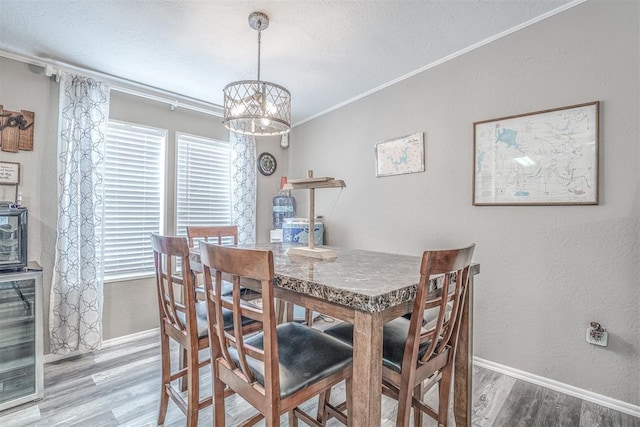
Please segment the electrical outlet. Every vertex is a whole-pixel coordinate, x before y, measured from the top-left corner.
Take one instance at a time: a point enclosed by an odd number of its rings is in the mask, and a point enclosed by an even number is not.
[[[602,328],[600,324],[596,322],[591,322],[586,332],[586,342],[592,344],[600,346],[606,347],[608,343],[608,334],[604,328]]]

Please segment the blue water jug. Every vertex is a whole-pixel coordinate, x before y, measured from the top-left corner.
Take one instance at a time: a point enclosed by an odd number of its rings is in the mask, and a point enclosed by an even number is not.
[[[281,188],[278,193],[273,199],[272,204],[273,202],[273,226],[277,229],[281,229],[285,218],[294,218],[296,213],[296,205],[295,198],[290,195],[290,190],[285,190],[282,188],[286,182],[286,177],[282,177],[281,182]]]

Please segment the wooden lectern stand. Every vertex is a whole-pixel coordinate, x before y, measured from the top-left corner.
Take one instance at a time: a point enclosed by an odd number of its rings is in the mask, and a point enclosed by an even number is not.
[[[343,188],[347,185],[341,180],[336,180],[331,177],[323,177],[313,178],[313,170],[307,170],[307,178],[303,179],[290,179],[282,188],[286,190],[307,189],[310,191],[309,198],[309,235],[307,248],[297,247],[289,249],[288,255],[297,255],[311,257],[321,259],[330,259],[338,257],[333,250],[324,248],[316,248],[314,240],[315,234],[315,188]]]

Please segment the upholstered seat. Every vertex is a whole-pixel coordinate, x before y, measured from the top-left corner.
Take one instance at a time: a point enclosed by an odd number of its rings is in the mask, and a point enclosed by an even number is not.
[[[352,347],[339,340],[329,336],[318,330],[306,327],[298,323],[287,323],[277,326],[278,354],[280,381],[280,398],[284,398],[304,388],[308,385],[327,377],[349,366],[352,362]],[[264,386],[264,363],[247,357],[249,367],[257,382]],[[264,350],[264,333],[259,333],[246,339],[244,344]],[[236,366],[240,366],[237,352],[230,348],[230,355]]]
[[[208,330],[207,309],[205,300],[197,303],[195,307],[196,313],[197,329],[198,337],[208,337]],[[228,330],[233,328],[233,316],[231,311],[223,308],[223,313],[225,328]],[[244,327],[257,322],[247,318],[242,318],[242,326]],[[177,313],[177,317],[182,324],[185,325],[185,317],[183,313]]]
[[[401,372],[404,350],[409,330],[410,321],[403,317],[392,320],[383,326],[383,365],[397,372]],[[345,322],[325,330],[326,334],[337,338],[351,345],[353,342],[353,325]],[[419,358],[423,356],[430,345],[430,340],[420,345],[418,356]]]

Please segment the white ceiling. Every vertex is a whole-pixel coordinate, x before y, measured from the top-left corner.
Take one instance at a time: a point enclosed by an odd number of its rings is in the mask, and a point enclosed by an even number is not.
[[[247,25],[248,14],[257,10],[265,12],[271,17],[270,27],[262,33],[262,79],[284,85],[292,94],[293,123],[298,123],[473,46],[580,2],[569,0],[273,0],[265,1],[173,0],[0,0],[0,51],[97,72],[143,84],[218,105],[222,104],[222,88],[230,81],[257,78],[257,33]]]

